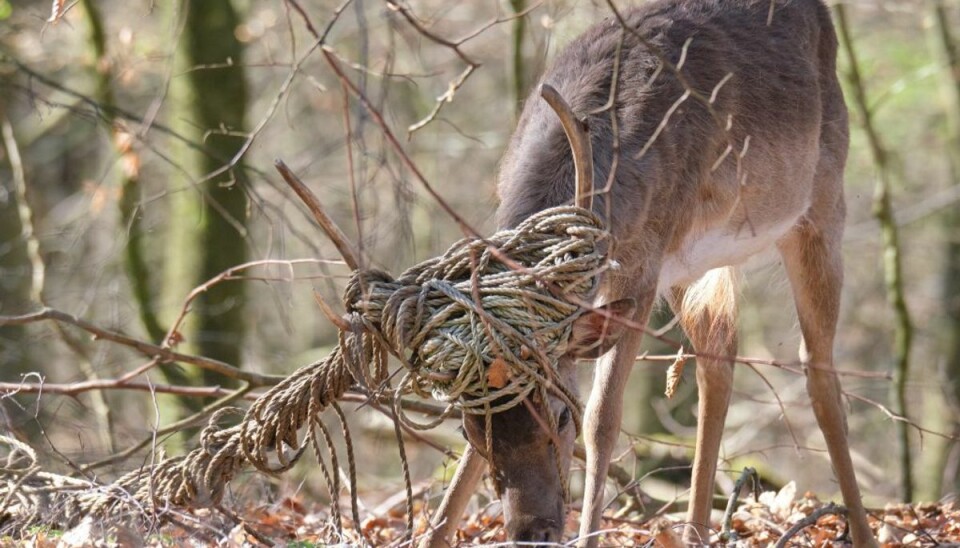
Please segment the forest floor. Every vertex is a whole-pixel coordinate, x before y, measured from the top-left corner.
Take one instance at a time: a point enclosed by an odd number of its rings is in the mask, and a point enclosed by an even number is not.
[[[408,547],[406,514],[401,509],[363,518],[359,526],[344,516],[342,532],[335,531],[325,506],[312,511],[300,500],[289,498],[268,507],[252,508],[238,514],[232,528],[205,511],[190,512],[192,527],[166,525],[157,533],[148,535],[115,525],[103,531],[92,521],[65,532],[37,529],[30,538],[14,543],[0,539],[0,546],[27,545],[35,547],[124,546],[236,546],[283,545],[293,547],[374,545]],[[832,504],[824,503],[811,493],[798,496],[792,482],[779,492],[769,492],[742,500],[730,517],[725,544],[740,547],[774,546],[785,535],[789,538],[785,546],[841,546],[846,543],[845,519]],[[868,509],[870,524],[882,546],[960,546],[960,506],[955,501],[936,504],[892,504],[882,509]],[[671,548],[681,546],[679,517],[667,515],[645,521],[615,518],[605,518],[600,536],[600,546],[659,546]],[[506,536],[498,503],[465,517],[457,532],[455,546],[487,546],[506,545]],[[567,538],[573,535],[580,517],[578,511],[570,511],[567,518]],[[426,516],[421,512],[415,522],[416,536],[424,535],[428,526]],[[715,531],[722,529],[724,518],[718,516]],[[713,545],[723,544],[718,533],[712,540]],[[573,546],[572,541],[557,546]]]

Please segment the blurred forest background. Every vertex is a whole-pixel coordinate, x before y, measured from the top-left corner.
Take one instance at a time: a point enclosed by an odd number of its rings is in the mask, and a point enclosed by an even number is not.
[[[611,14],[604,0],[380,1],[301,0],[298,4],[319,31],[330,32],[321,51],[294,5],[278,0],[98,1],[50,2],[0,0],[0,315],[11,317],[50,307],[91,325],[258,373],[282,375],[324,355],[336,341],[336,330],[317,308],[313,290],[336,304],[349,270],[272,167],[280,157],[312,188],[361,252],[367,265],[396,272],[441,252],[463,233],[405,164],[377,119],[336,77],[334,63],[361,92],[443,200],[480,233],[492,233],[497,167],[524,98],[557,51],[587,27]],[[960,170],[960,72],[956,59],[960,5],[956,0],[855,0],[842,12],[859,68],[854,79],[849,49],[841,50],[840,65],[851,109],[852,147],[847,173],[846,284],[835,359],[845,388],[854,458],[868,506],[901,499],[936,500],[960,487]],[[28,441],[41,452],[44,463],[67,473],[78,463],[101,462],[96,474],[104,479],[149,461],[152,444],[126,451],[155,435],[174,454],[197,444],[193,438],[170,434],[168,426],[191,415],[194,429],[210,414],[201,410],[238,383],[182,361],[157,365],[133,348],[96,337],[67,320],[0,324],[0,430]],[[723,448],[725,477],[750,464],[775,486],[791,480],[825,498],[838,495],[797,365],[799,333],[786,279],[775,260],[745,265],[740,354],[757,360],[739,367]],[[667,360],[638,361],[628,392],[620,465],[657,498],[682,497],[688,484],[694,421],[692,366],[674,399],[663,398]],[[362,500],[371,505],[403,490],[392,425],[382,414],[351,403]],[[454,462],[430,444],[409,440],[413,479],[431,495],[439,495]],[[272,481],[315,501],[327,498],[314,464],[279,479],[244,482],[236,492],[265,495]],[[454,421],[423,436],[459,452],[463,443]],[[664,310],[652,322],[676,341],[683,339]],[[650,355],[673,355],[677,348],[651,340]],[[899,238],[899,279],[894,265],[893,230]],[[231,268],[219,283],[200,286]],[[909,371],[899,368],[908,349]]]

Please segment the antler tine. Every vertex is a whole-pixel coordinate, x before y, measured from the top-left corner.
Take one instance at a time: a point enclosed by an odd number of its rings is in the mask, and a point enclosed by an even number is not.
[[[573,156],[576,176],[575,197],[575,204],[586,209],[591,209],[593,200],[593,163],[591,142],[589,136],[589,129],[584,121],[577,118],[571,107],[563,98],[557,90],[548,84],[541,84],[541,94],[557,115],[570,145]]]

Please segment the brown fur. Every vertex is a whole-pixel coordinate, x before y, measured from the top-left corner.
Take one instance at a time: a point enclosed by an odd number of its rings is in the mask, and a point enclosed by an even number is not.
[[[826,7],[818,0],[774,0],[772,24],[766,24],[772,0],[657,0],[623,13],[629,25],[676,65],[688,44],[681,74],[703,96],[717,95],[711,109],[691,97],[657,130],[685,90],[679,79],[631,33],[625,33],[616,97],[620,160],[608,192],[603,192],[613,166],[614,135],[608,112],[598,110],[608,101],[616,46],[623,30],[615,18],[601,22],[571,43],[541,80],[554,86],[580,116],[587,116],[593,150],[596,197],[593,208],[605,218],[617,242],[610,253],[623,267],[605,278],[602,301],[634,300],[638,305],[631,319],[644,324],[658,294],[667,297],[697,351],[712,356],[736,355],[735,291],[731,266],[774,244],[781,253],[791,282],[803,334],[810,395],[847,506],[855,545],[873,544],[850,459],[838,380],[832,368],[832,350],[842,278],[840,247],[844,217],[842,175],[848,143],[846,110],[836,75],[836,38]],[[562,532],[559,479],[552,437],[521,407],[493,418],[494,455],[488,455],[493,473],[500,481],[508,529],[514,540],[556,541]],[[571,153],[555,114],[535,94],[529,98],[501,166],[499,225],[511,227],[536,211],[572,201],[574,181]],[[587,469],[581,537],[597,529],[603,505],[603,482],[619,431],[624,385],[639,349],[641,334],[630,330],[598,363],[584,418]],[[693,544],[706,542],[720,439],[732,388],[733,364],[725,359],[699,359],[697,374],[700,402],[694,474],[685,540]],[[560,469],[568,468],[574,435],[561,430]],[[482,448],[483,432],[477,420],[466,420],[467,437],[475,447]],[[551,401],[540,407],[542,413],[563,413],[562,403]],[[572,355],[557,367],[572,382]],[[731,142],[735,149],[714,168]],[[732,120],[728,133],[716,120]],[[728,74],[733,75],[717,92],[716,87]]]

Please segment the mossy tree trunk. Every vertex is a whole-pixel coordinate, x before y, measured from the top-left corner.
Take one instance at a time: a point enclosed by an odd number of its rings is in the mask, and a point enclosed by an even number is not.
[[[891,194],[895,177],[892,153],[884,144],[874,122],[874,112],[869,101],[849,26],[845,5],[841,3],[835,6],[838,35],[846,54],[850,100],[865,134],[876,171],[876,180],[873,201],[873,214],[881,229],[884,278],[887,300],[893,312],[895,325],[893,347],[895,360],[891,393],[893,411],[902,418],[896,425],[899,442],[899,466],[901,495],[903,502],[910,502],[914,499],[913,460],[909,434],[910,426],[906,388],[910,377],[910,354],[913,337],[913,326],[906,301],[899,230],[894,213]]]
[[[937,399],[938,405],[930,406],[930,421],[939,431],[956,436],[960,435],[960,207],[955,203],[946,208],[944,215],[944,261],[942,299],[944,309],[942,329],[943,355],[937,371],[943,391],[942,398]],[[945,107],[948,123],[947,147],[952,184],[960,186],[960,53],[946,4],[943,0],[932,0],[934,41],[941,52],[946,65]],[[960,491],[960,444],[950,440],[936,439],[929,450],[932,462],[925,469],[928,475],[925,495],[932,499],[939,498],[943,493]]]
[[[159,322],[153,302],[159,276],[155,274],[147,259],[148,243],[142,219],[141,202],[141,187],[138,152],[133,149],[133,138],[128,130],[114,117],[116,104],[113,88],[114,75],[108,53],[107,38],[99,8],[95,0],[82,0],[82,6],[86,15],[89,39],[94,55],[94,69],[96,73],[96,99],[104,107],[102,113],[115,149],[121,160],[118,181],[120,192],[119,206],[123,225],[122,229],[127,238],[124,254],[124,262],[134,300],[143,326],[152,343],[161,344],[167,331]],[[159,369],[168,383],[178,385],[188,383],[188,378],[177,364],[165,364]]]
[[[173,190],[165,290],[167,303],[181,303],[191,289],[246,260],[247,179],[239,162],[232,163],[244,143],[247,90],[242,63],[242,46],[233,33],[240,20],[231,0],[183,0],[180,4],[183,29],[178,54],[178,71],[172,86],[175,105],[174,122],[182,133],[203,146],[203,152],[185,148],[178,157],[192,180],[180,182]],[[193,303],[191,319],[180,332],[191,351],[239,366],[245,327],[245,294],[242,282],[229,281],[211,286]],[[232,385],[231,381],[209,371],[196,375],[206,385]]]
[[[0,144],[0,315],[16,315],[32,311],[39,306],[40,279],[35,273],[36,250],[29,249],[33,240],[30,211],[25,201],[23,170],[12,131],[12,126],[6,117],[5,106],[0,99],[0,130],[3,134]],[[25,326],[0,326],[0,372],[4,381],[17,382],[23,374],[36,370],[30,356]],[[24,412],[11,401],[0,401],[0,430],[9,429],[29,434],[36,433],[36,423],[30,419],[30,411]]]
[[[519,16],[526,8],[526,0],[510,0],[510,4],[515,16],[512,25],[512,45],[511,80],[515,112],[515,116],[519,118],[523,106],[523,102],[528,92],[528,83],[532,77],[527,74],[528,69],[525,62],[524,51],[524,41],[526,29],[526,17]]]

